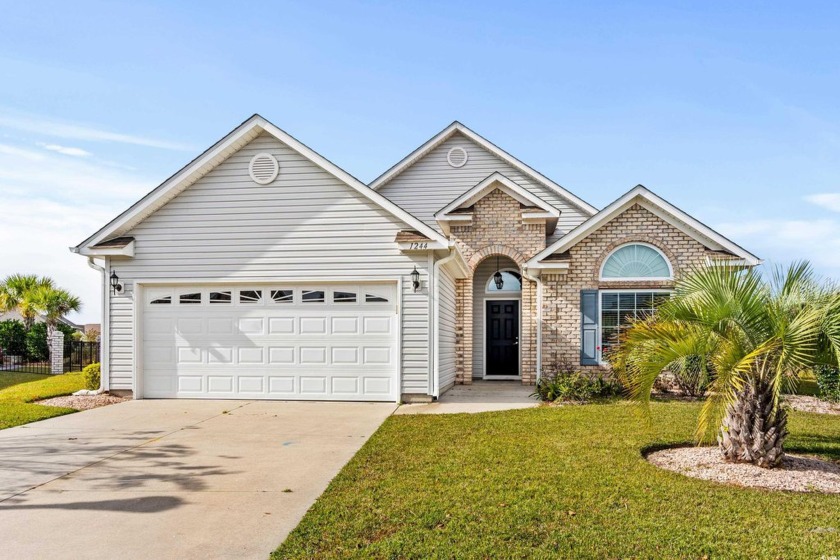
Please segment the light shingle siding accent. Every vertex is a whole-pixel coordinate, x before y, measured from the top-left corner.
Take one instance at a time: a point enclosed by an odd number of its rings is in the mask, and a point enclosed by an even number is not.
[[[474,204],[473,220],[470,225],[452,227],[451,233],[473,273],[485,258],[501,255],[509,258],[521,269],[525,262],[546,247],[545,223],[524,224],[522,219],[520,203],[497,188]],[[474,331],[476,318],[482,321],[483,309],[475,307],[474,302],[484,306],[484,298],[474,298],[474,277],[457,282],[456,382],[466,384],[472,383],[474,354],[483,350],[474,347]],[[523,278],[521,300],[520,370],[523,383],[532,384],[536,381],[536,284]]]
[[[602,366],[580,366],[581,337],[580,298],[581,290],[595,289],[662,288],[673,288],[674,281],[601,281],[599,277],[601,265],[613,249],[626,243],[641,242],[650,244],[661,250],[670,261],[674,271],[675,280],[679,278],[692,268],[703,266],[708,251],[703,245],[641,206],[636,204],[569,250],[569,272],[561,275],[543,275],[544,296],[543,301],[543,374],[550,373],[561,363],[582,370],[597,370]]]

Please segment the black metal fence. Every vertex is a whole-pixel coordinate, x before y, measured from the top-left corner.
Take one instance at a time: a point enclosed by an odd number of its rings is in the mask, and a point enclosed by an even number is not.
[[[90,342],[69,340],[65,341],[64,356],[64,372],[79,371],[89,365],[100,361],[100,342]]]
[[[51,369],[49,360],[43,361],[38,361],[32,360],[22,355],[4,355],[0,361],[0,371],[13,372],[43,374],[51,374]]]

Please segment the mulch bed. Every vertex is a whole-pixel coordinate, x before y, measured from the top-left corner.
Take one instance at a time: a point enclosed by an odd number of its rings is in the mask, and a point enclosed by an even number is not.
[[[840,464],[816,458],[787,454],[781,466],[773,469],[766,469],[750,464],[724,462],[718,447],[677,447],[658,451],[648,454],[647,460],[658,467],[680,473],[686,476],[745,487],[801,492],[840,493]]]

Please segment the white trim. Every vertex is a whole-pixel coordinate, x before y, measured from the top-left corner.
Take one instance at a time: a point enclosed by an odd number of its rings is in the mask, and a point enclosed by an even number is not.
[[[603,323],[602,319],[603,315],[603,294],[639,293],[664,293],[673,294],[675,289],[669,288],[630,288],[614,289],[606,288],[598,290],[598,302],[597,351],[596,349],[597,360],[600,365],[609,365],[603,359]],[[620,315],[618,317],[619,324],[618,328],[620,329]]]
[[[270,134],[283,143],[364,196],[409,226],[433,240],[443,243],[447,242],[445,237],[386,198],[371,189],[354,177],[259,115],[254,115],[186,166],[180,170],[90,237],[70,250],[76,253],[109,238],[122,234],[134,227],[175,196],[202,177],[243,146],[264,131]]]
[[[541,208],[549,218],[559,218],[560,211],[514,182],[499,172],[494,172],[470,189],[461,195],[437,212],[434,216],[436,220],[447,219],[452,220],[451,212],[459,208],[471,206],[490,192],[498,188],[522,204],[532,205]],[[527,212],[529,216],[533,212]],[[522,212],[524,217],[526,212]]]
[[[640,184],[609,205],[600,212],[581,224],[566,235],[530,259],[526,266],[530,268],[539,266],[540,261],[553,254],[564,252],[637,203],[691,237],[715,250],[726,250],[753,267],[763,262],[757,257],[653,193]]]
[[[522,354],[521,349],[522,327],[522,301],[520,292],[520,297],[486,297],[483,301],[483,309],[482,318],[483,326],[482,349],[483,353],[482,368],[482,380],[517,380],[522,378]],[[487,320],[487,304],[492,301],[517,301],[519,314],[518,321],[518,331],[516,344],[517,348],[517,369],[519,373],[517,376],[504,375],[504,376],[488,376],[487,371],[487,346],[488,332],[486,318]],[[514,295],[518,292],[512,292]]]
[[[377,178],[370,185],[370,189],[377,190],[456,133],[460,133],[478,145],[526,175],[552,190],[589,216],[596,214],[597,209],[498,147],[457,121],[455,121],[432,138],[416,149]]]
[[[135,240],[133,240],[121,247],[82,248],[77,252],[83,256],[94,257],[119,256],[134,257],[135,253]],[[73,251],[74,247],[70,249]]]
[[[402,289],[403,283],[402,276],[372,280],[351,278],[332,281],[325,281],[321,279],[303,279],[283,280],[270,278],[257,280],[237,279],[196,279],[191,281],[183,279],[133,279],[133,346],[134,356],[132,370],[132,385],[133,399],[143,399],[141,377],[143,352],[142,341],[142,316],[145,310],[143,291],[146,287],[164,286],[221,285],[263,285],[275,283],[295,286],[303,284],[321,285],[359,283],[393,285],[396,291],[395,312],[396,329],[395,342],[397,360],[395,366],[394,402],[400,403],[402,397],[403,357],[402,351],[403,323]]]
[[[432,267],[433,285],[433,304],[434,313],[430,320],[430,325],[434,325],[433,351],[432,374],[432,379],[430,385],[432,397],[440,397],[440,330],[438,322],[440,315],[440,300],[439,275],[442,268],[450,262],[455,260],[460,254],[457,249],[453,247],[447,256],[436,261]]]
[[[639,281],[672,281],[674,278],[674,272],[673,267],[670,261],[663,251],[653,244],[642,242],[631,241],[620,245],[614,248],[604,259],[600,266],[599,273],[599,281],[608,282]],[[657,252],[665,262],[669,272],[668,277],[634,277],[604,278],[603,273],[605,265],[616,252],[626,247],[636,245],[645,246]]]

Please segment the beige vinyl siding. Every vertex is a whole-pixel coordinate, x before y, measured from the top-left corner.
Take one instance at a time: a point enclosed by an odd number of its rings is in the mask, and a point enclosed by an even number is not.
[[[460,133],[455,134],[383,186],[377,190],[398,205],[433,228],[441,229],[433,217],[436,212],[494,172],[499,172],[561,211],[556,232],[547,240],[549,244],[562,236],[585,220],[587,215],[568,203],[555,191],[537,182],[471,141]],[[463,148],[468,152],[468,162],[462,168],[454,168],[449,165],[446,157],[449,150],[457,145]]]
[[[516,292],[488,295],[486,291],[486,286],[491,277],[497,271],[497,262],[495,257],[490,257],[481,262],[475,270],[473,278],[473,378],[482,378],[484,374],[485,340],[485,308],[487,299],[520,299],[522,293]],[[498,262],[501,269],[519,270],[518,266],[511,260],[505,257],[501,257]]]
[[[456,291],[455,282],[450,273],[442,269],[438,280],[439,310],[437,321],[437,327],[439,331],[439,393],[442,394],[454,385],[456,373],[456,315],[455,311]]]
[[[413,293],[409,276],[415,265],[425,279],[429,271],[426,255],[402,255],[393,239],[406,225],[330,174],[265,132],[241,149],[126,234],[136,238],[135,258],[111,262],[128,289],[125,296],[112,298],[111,373],[112,387],[130,389],[132,364],[132,315],[130,298],[133,280],[182,279],[186,282],[220,279],[254,282],[270,280],[286,282],[355,280],[370,281],[400,279],[402,294],[402,393],[428,393],[429,372],[429,306],[426,292]],[[259,152],[269,152],[279,160],[279,178],[267,185],[258,185],[248,177],[249,160]]]

